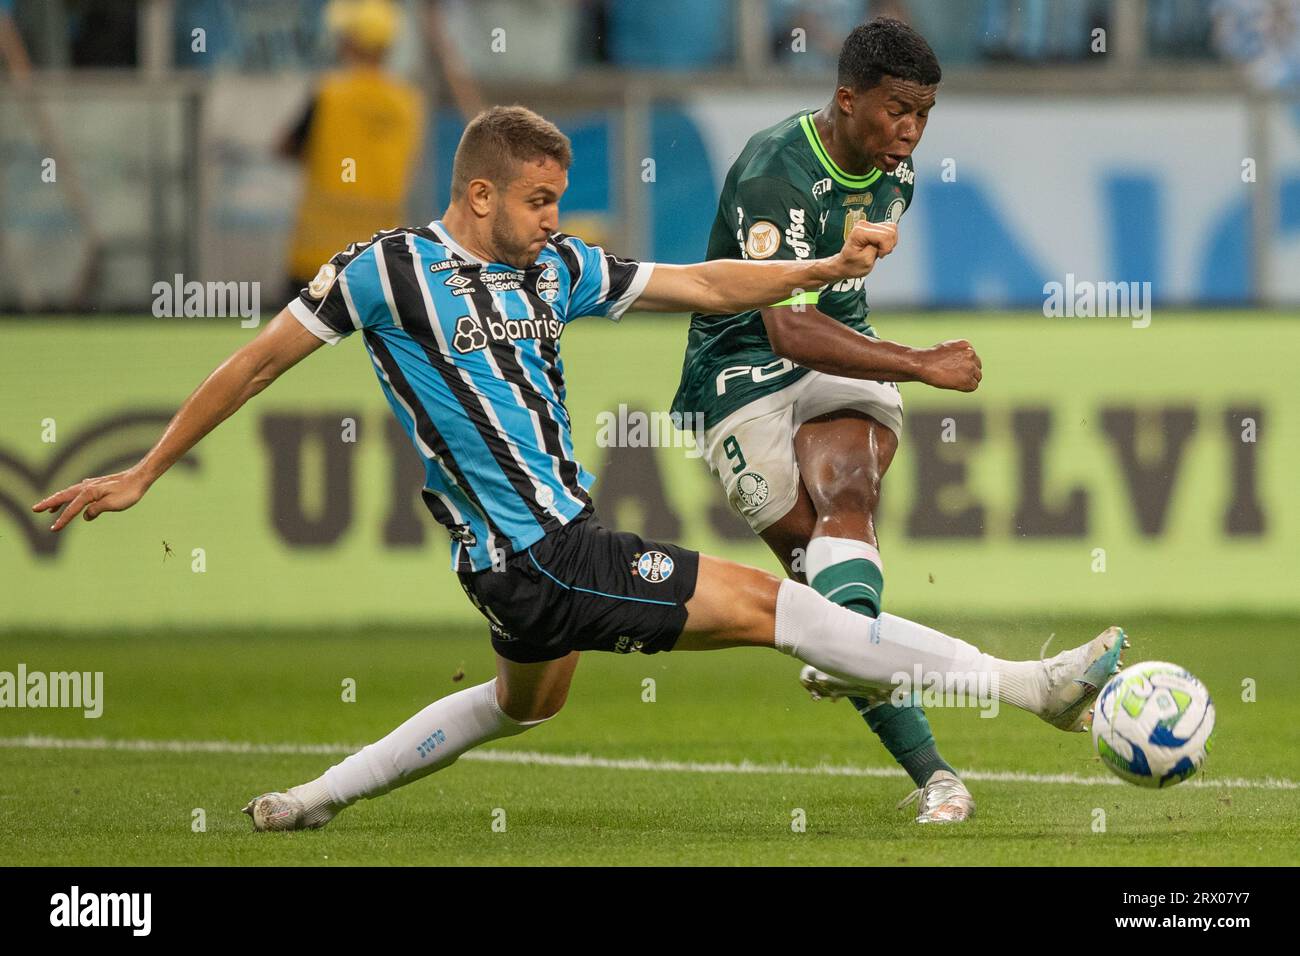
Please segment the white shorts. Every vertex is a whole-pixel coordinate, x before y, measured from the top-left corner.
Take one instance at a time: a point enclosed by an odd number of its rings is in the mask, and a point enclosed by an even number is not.
[[[745,405],[705,431],[705,456],[712,471],[722,481],[729,503],[757,534],[788,513],[797,499],[800,478],[794,447],[794,436],[798,426],[815,417],[844,409],[864,412],[900,436],[903,408],[897,384],[834,376],[811,370],[794,384]]]

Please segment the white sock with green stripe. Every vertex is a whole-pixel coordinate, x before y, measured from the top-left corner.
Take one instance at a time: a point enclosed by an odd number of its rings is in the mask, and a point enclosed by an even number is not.
[[[872,618],[881,615],[884,588],[883,565],[878,548],[866,541],[823,535],[810,540],[806,556],[806,574],[809,584],[819,593],[836,604]],[[851,698],[855,708],[890,753],[920,787],[938,770],[955,771],[940,754],[927,718],[921,708],[913,705],[901,706],[886,701],[872,702],[864,698]]]
[[[883,589],[883,565],[878,549],[865,541],[827,536],[812,538],[809,543],[805,557],[805,574],[809,585],[834,603],[874,616],[880,612]]]

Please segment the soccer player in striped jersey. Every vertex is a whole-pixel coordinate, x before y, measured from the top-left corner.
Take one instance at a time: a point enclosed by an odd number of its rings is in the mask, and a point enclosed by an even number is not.
[[[245,809],[259,831],[321,827],[346,806],[424,777],[486,741],[520,733],[554,716],[563,705],[581,650],[657,652],[744,646],[773,647],[825,672],[830,694],[867,692],[917,668],[949,687],[977,678],[1001,700],[1029,710],[1060,729],[1077,730],[1104,679],[1117,669],[1122,635],[1116,628],[1047,662],[997,660],[967,643],[889,614],[866,619],[794,581],[602,526],[593,515],[587,489],[593,478],[574,459],[558,340],[569,320],[589,314],[617,320],[629,307],[667,312],[744,310],[843,278],[865,275],[894,244],[893,225],[859,225],[835,255],[809,261],[764,263],[721,261],[681,266],[631,262],[554,231],[571,156],[568,140],[548,121],[521,107],[497,107],[476,116],[463,135],[453,166],[452,201],[443,218],[426,226],[386,231],[337,255],[263,332],[219,367],[183,405],[153,449],[128,471],[80,482],[32,506],[37,511],[57,511],[56,532],[81,512],[87,519],[133,506],[159,476],[223,419],[320,346],[359,333],[384,394],[425,465],[425,502],[452,539],[452,564],[468,596],[487,620],[497,660],[497,678],[437,700],[388,734],[305,784],[254,798]]]
[[[880,485],[896,451],[903,416],[898,382],[919,381],[938,388],[973,391],[981,379],[980,360],[965,340],[919,350],[880,340],[869,321],[862,278],[808,290],[760,309],[724,314],[697,312],[692,318],[682,376],[672,411],[705,420],[704,452],[732,507],[768,545],[793,579],[805,581],[836,603],[874,618],[882,609],[885,577],[874,520]],[[705,258],[803,261],[837,248],[858,222],[898,222],[911,203],[915,182],[912,152],[920,142],[942,73],[933,52],[921,36],[898,20],[879,18],[855,28],[842,46],[836,93],[822,109],[803,111],[751,137],[726,176]],[[958,822],[974,814],[974,798],[939,752],[924,711],[910,703],[867,697],[852,700],[859,713],[917,785],[905,804],[918,798],[917,822]],[[821,696],[818,674],[807,668],[800,677],[815,698]]]

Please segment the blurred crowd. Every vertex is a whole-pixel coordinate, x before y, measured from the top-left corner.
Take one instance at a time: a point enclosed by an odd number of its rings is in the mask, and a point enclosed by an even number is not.
[[[935,46],[950,90],[1036,89],[1070,91],[1186,88],[1277,91],[1300,128],[1300,0],[0,0],[0,257],[0,309],[131,307],[155,277],[204,270],[302,289],[325,259],[348,242],[445,202],[446,174],[463,120],[497,97],[539,99],[567,119],[586,163],[566,201],[564,229],[670,261],[686,261],[710,222],[697,197],[714,194],[713,147],[683,91],[749,90],[757,100],[780,88],[811,90],[833,75],[842,38],[864,19],[887,14],[910,22]],[[630,210],[618,158],[631,149],[674,150],[674,176]],[[74,225],[87,249],[79,276],[70,283],[11,262],[37,262]],[[1223,218],[1228,223],[1288,222],[1285,202],[1273,213],[1262,199]],[[1252,280],[1243,254],[1213,295],[1244,298]],[[30,190],[26,171],[46,161],[58,169],[58,190]],[[1244,233],[1225,233],[1216,250],[1248,248]],[[82,70],[70,83],[50,83],[42,70]],[[1147,205],[1122,204],[1127,217],[1148,227]],[[623,100],[633,83],[646,108],[629,115]],[[971,284],[943,300],[976,296]],[[1212,146],[1189,133],[1189,151]],[[1241,112],[1226,106],[1212,124]],[[1263,97],[1251,97],[1249,105],[1272,109]]]
[[[579,68],[604,65],[631,70],[717,70],[738,64],[746,18],[738,15],[739,0],[393,0],[409,16],[430,5],[471,71],[507,78],[519,75],[558,79]],[[946,65],[1066,63],[1095,59],[1094,28],[1111,29],[1123,0],[761,0],[758,28],[766,31],[769,66],[824,74],[835,59],[840,41],[855,23],[885,13],[911,22],[927,36]],[[1241,61],[1265,85],[1293,85],[1300,70],[1300,0],[1145,0],[1144,55],[1155,58]],[[174,0],[175,64],[193,68],[284,69],[323,66],[335,52],[321,24],[326,0]],[[37,67],[129,67],[137,63],[139,0],[0,0],[0,12],[7,8]],[[195,50],[193,25],[206,27],[205,43]]]

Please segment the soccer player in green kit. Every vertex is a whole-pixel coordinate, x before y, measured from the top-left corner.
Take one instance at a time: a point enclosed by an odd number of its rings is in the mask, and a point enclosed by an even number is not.
[[[794,579],[803,579],[832,601],[871,617],[881,613],[884,577],[873,521],[881,480],[896,451],[903,414],[897,382],[916,381],[938,388],[972,392],[981,381],[980,359],[964,339],[919,350],[879,339],[868,321],[862,278],[803,292],[766,308],[733,315],[693,314],[675,412],[703,416],[705,455],[734,508],[765,541]],[[809,259],[835,252],[858,220],[897,223],[911,202],[916,177],[911,155],[921,140],[942,74],[937,59],[924,37],[896,19],[878,18],[857,27],[842,45],[835,94],[821,110],[801,112],[753,136],[727,174],[706,258]],[[906,802],[919,797],[918,822],[957,822],[974,814],[974,800],[953,769],[940,755],[922,709],[849,694],[829,676],[805,666],[800,679],[815,699],[847,696],[918,788]]]

